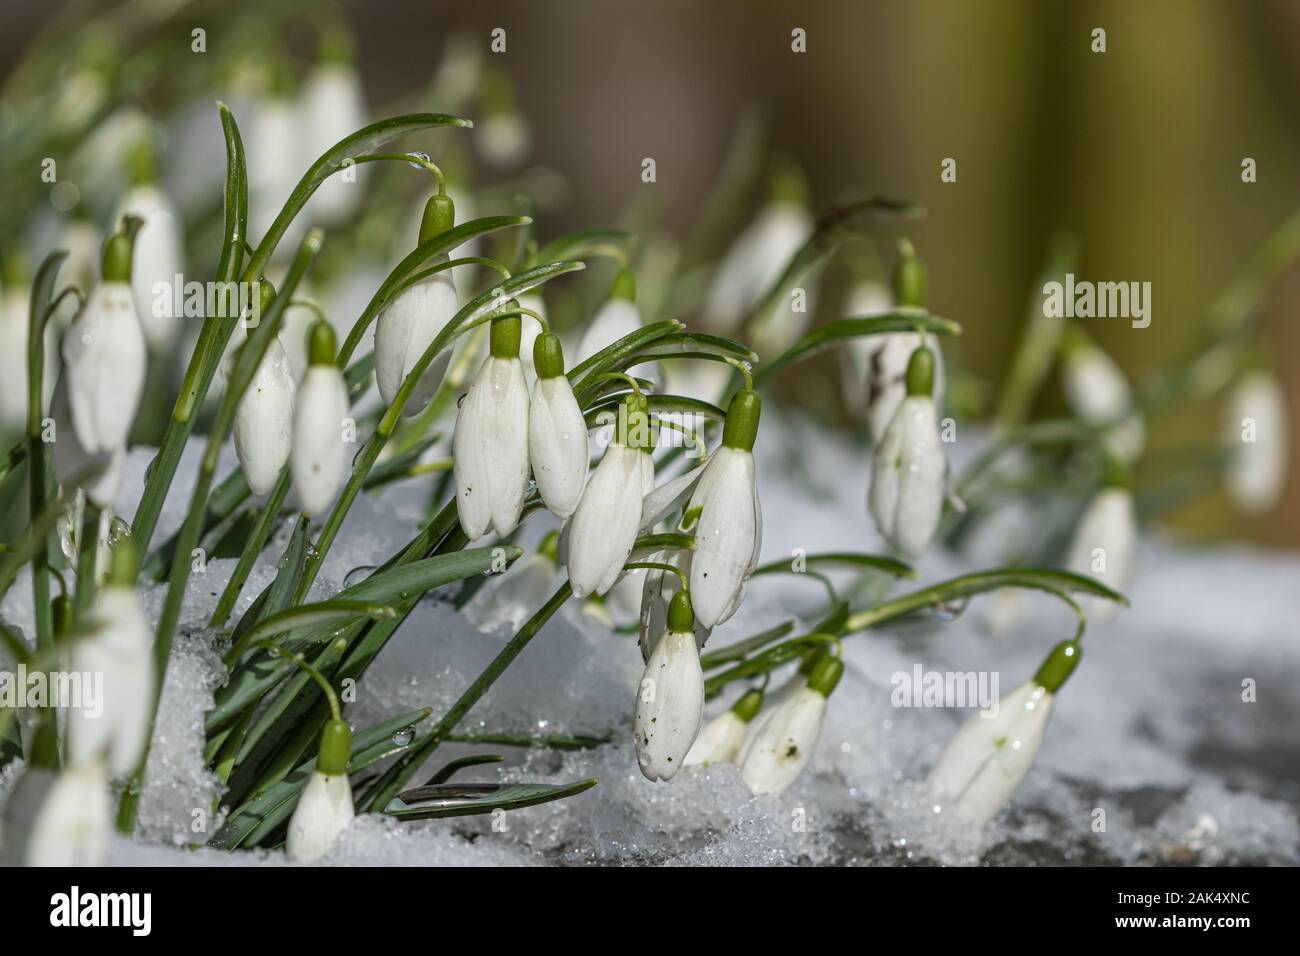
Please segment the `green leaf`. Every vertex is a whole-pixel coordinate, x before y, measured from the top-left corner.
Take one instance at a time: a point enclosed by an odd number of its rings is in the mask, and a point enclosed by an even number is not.
[[[627,231],[613,228],[594,227],[575,231],[559,237],[546,245],[533,257],[533,261],[539,263],[555,261],[562,259],[583,259],[596,255],[612,255],[611,250],[630,241],[631,236]],[[617,253],[622,254],[623,249],[617,249]]]
[[[25,439],[15,444],[0,460],[0,485],[26,460],[27,448],[27,443]]]
[[[567,375],[581,404],[585,391],[589,391],[599,375],[611,370],[642,348],[659,339],[683,328],[683,324],[672,319],[645,326],[613,343],[570,370]]]
[[[247,207],[248,197],[246,164],[240,132],[232,114],[224,103],[217,102],[227,153],[227,173],[224,192],[224,224],[220,258],[217,269],[218,281],[231,281],[238,277],[247,238]]]
[[[724,411],[711,403],[683,396],[664,394],[650,394],[646,396],[650,412],[661,415],[672,414],[689,415],[720,422],[724,421],[726,416]],[[590,428],[600,424],[601,415],[615,415],[622,400],[622,395],[605,400],[588,410],[584,416]]]
[[[710,670],[744,657],[750,653],[784,637],[795,628],[795,622],[790,620],[746,639],[701,655],[700,662],[702,670]]]
[[[885,572],[896,577],[915,578],[917,573],[910,565],[890,557],[847,552],[830,552],[803,556],[800,560],[807,565],[822,564],[846,564]],[[800,573],[792,568],[793,559],[783,559],[755,568],[751,576],[779,573]]]
[[[788,349],[770,362],[760,367],[754,375],[755,383],[766,381],[778,370],[786,365],[808,358],[821,351],[844,343],[853,338],[874,334],[915,331],[919,328],[936,335],[960,335],[961,327],[956,323],[921,310],[899,309],[889,314],[862,318],[846,318],[814,328]]]
[[[378,619],[391,619],[396,617],[396,613],[390,606],[372,602],[336,599],[313,604],[303,605],[285,610],[266,618],[246,633],[239,643],[232,646],[225,659],[228,668],[240,659],[248,646],[275,635],[283,634],[320,624],[327,623],[337,626],[340,621],[353,621],[359,618]]]
[[[504,762],[505,756],[493,754],[482,754],[480,755],[468,755],[451,761],[439,769],[429,781],[427,786],[437,786],[446,783],[461,770],[469,767]]]
[[[509,811],[562,799],[584,792],[597,784],[597,780],[593,778],[560,786],[534,783],[492,784],[449,784],[416,788],[394,797],[384,809],[384,813],[402,820],[417,820],[488,814],[499,809]]]
[[[664,358],[702,358],[712,356],[733,359],[737,361],[755,363],[759,360],[758,355],[742,343],[725,337],[690,331],[681,331],[662,337],[637,351],[627,365],[632,365],[642,361]]]

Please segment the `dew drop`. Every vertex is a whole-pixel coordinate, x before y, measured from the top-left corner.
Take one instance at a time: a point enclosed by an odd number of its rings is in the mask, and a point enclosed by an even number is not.
[[[413,151],[410,155],[418,158],[421,162],[417,162],[413,161],[409,162],[410,166],[417,169],[424,169],[422,163],[426,163],[430,161],[430,157],[428,153],[423,151]]]
[[[955,620],[963,614],[970,600],[964,596],[947,601],[936,602],[932,607],[933,614],[940,621],[949,622]]]
[[[414,729],[411,727],[406,727],[398,730],[392,735],[392,740],[394,744],[400,747],[408,747],[414,738]]]

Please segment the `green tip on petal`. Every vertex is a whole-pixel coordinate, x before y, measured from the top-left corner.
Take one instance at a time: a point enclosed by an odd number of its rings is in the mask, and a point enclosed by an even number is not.
[[[761,412],[761,400],[757,392],[750,389],[742,389],[733,396],[728,407],[722,441],[725,446],[751,452],[756,439]]]
[[[128,159],[128,170],[132,184],[137,186],[151,184],[157,181],[156,156],[152,140],[147,136],[142,136],[131,150]]]
[[[1081,657],[1081,646],[1077,640],[1069,640],[1058,643],[1039,669],[1034,678],[1034,682],[1050,693],[1055,693],[1074,671]]]
[[[352,733],[347,723],[339,719],[331,719],[325,726],[322,734],[316,770],[327,775],[336,776],[345,774],[351,754]]]
[[[113,233],[107,240],[103,248],[101,263],[101,277],[104,282],[119,282],[128,283],[131,281],[134,238],[123,231]]]
[[[903,239],[899,241],[900,259],[895,269],[893,279],[895,301],[897,305],[902,307],[925,308],[927,300],[927,276],[924,264],[916,257],[914,248],[909,240]]]
[[[731,711],[743,722],[748,723],[758,714],[762,707],[764,700],[764,692],[759,689],[751,689],[741,696],[732,707]]]
[[[419,244],[423,245],[431,239],[453,228],[455,217],[454,202],[444,194],[436,194],[427,201],[424,211],[419,232]]]
[[[336,336],[331,324],[323,319],[317,319],[311,326],[308,333],[308,356],[310,365],[333,365],[336,353]]]
[[[636,301],[636,283],[635,278],[631,270],[624,268],[615,277],[610,297],[614,299],[621,299],[629,301]]]
[[[689,594],[685,591],[679,591],[673,597],[670,603],[668,614],[668,631],[674,633],[693,633],[695,619]]]
[[[66,594],[62,594],[52,599],[51,604],[54,633],[56,637],[63,637],[71,630],[73,617],[73,602],[70,596]]]
[[[534,342],[533,355],[534,365],[537,376],[542,379],[548,379],[560,377],[564,374],[564,361],[562,343],[557,335],[547,332],[538,336]]]
[[[1102,482],[1103,487],[1115,489],[1130,489],[1132,482],[1132,476],[1130,467],[1126,462],[1115,456],[1108,456],[1104,464]]]
[[[841,679],[844,668],[841,659],[828,654],[814,665],[807,681],[808,687],[825,697],[829,697]]]
[[[522,323],[520,315],[514,315],[491,320],[490,339],[490,353],[493,358],[519,358],[522,330]],[[506,309],[518,308],[518,302],[512,299]]]
[[[137,576],[139,563],[137,550],[132,540],[128,537],[124,537],[112,546],[111,560],[107,583],[116,587],[133,587]]]
[[[933,391],[935,362],[933,353],[927,346],[923,345],[914,350],[909,360],[906,375],[906,386],[908,396],[931,396]]]

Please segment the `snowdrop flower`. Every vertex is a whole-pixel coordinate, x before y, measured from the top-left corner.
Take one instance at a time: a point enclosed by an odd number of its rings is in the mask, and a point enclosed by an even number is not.
[[[354,818],[355,813],[347,767],[351,754],[351,730],[344,721],[336,718],[327,723],[323,732],[316,766],[303,789],[289,824],[285,849],[290,860],[309,864],[330,852]]]
[[[706,299],[704,316],[709,329],[720,332],[732,331],[750,313],[778,279],[794,255],[811,234],[813,221],[803,202],[801,187],[779,185],[773,198],[729,249],[716,273]]]
[[[878,445],[906,395],[906,372],[913,351],[923,344],[934,354],[935,370],[931,393],[936,409],[942,408],[944,393],[944,378],[942,354],[935,336],[903,332],[861,337],[851,343],[863,355],[866,414],[873,443]],[[893,299],[899,308],[925,310],[927,303],[928,281],[924,265],[916,255],[911,243],[905,239],[899,242],[900,256],[893,275]]]
[[[514,90],[508,77],[502,70],[492,70],[484,75],[481,87],[481,118],[476,127],[476,144],[481,155],[490,165],[505,168],[516,166],[525,158],[531,142],[531,134],[528,124],[516,106]]]
[[[1082,652],[1077,640],[1059,643],[1032,679],[1016,688],[998,702],[996,708],[970,718],[950,741],[929,775],[929,786],[939,810],[979,828],[988,822],[1010,801],[1029,770],[1041,744],[1053,706],[1055,694],[1077,665]]]
[[[93,759],[81,764],[71,763],[57,776],[43,768],[30,767],[16,785],[5,807],[4,857],[6,864],[41,867],[102,866],[106,860],[111,831],[111,805],[108,774],[101,759]],[[40,801],[37,806],[27,807],[28,801]]]
[[[0,301],[0,436],[6,445],[11,444],[13,438],[25,430],[27,424],[28,400],[27,350],[29,319],[28,295],[16,289],[6,289]]]
[[[516,631],[552,595],[559,583],[557,554],[558,532],[552,532],[544,538],[535,551],[518,561],[503,573],[490,578],[465,607],[466,616],[480,632],[490,632],[504,626]]]
[[[120,204],[117,220],[127,215],[139,218],[142,224],[136,236],[131,283],[137,312],[148,345],[158,353],[168,353],[174,347],[182,316],[175,311],[175,287],[183,270],[182,231],[177,211],[171,200],[156,184],[152,146],[146,140],[139,144],[132,157],[133,174],[136,183]]]
[[[615,433],[600,462],[588,481],[580,502],[569,522],[567,540],[567,567],[575,598],[583,598],[592,593],[604,595],[619,577],[635,543],[640,526],[643,498],[654,486],[653,444],[645,397],[635,392],[623,400]]]
[[[838,657],[826,656],[817,661],[804,684],[773,708],[769,716],[753,722],[738,758],[743,779],[754,794],[778,794],[790,787],[802,772],[813,752],[821,731],[828,699],[843,674],[843,663]]]
[[[1125,592],[1131,580],[1138,535],[1136,512],[1125,469],[1117,462],[1112,461],[1108,466],[1102,489],[1088,504],[1075,530],[1068,554],[1067,569],[1079,574],[1092,577],[1116,591]],[[1115,606],[1113,602],[1098,598],[1089,600],[1094,617],[1103,620],[1114,613]]]
[[[337,143],[367,124],[364,90],[358,72],[349,60],[348,38],[340,33],[327,38],[322,62],[311,70],[305,80],[299,96],[299,143],[303,151],[299,163],[304,169]],[[314,221],[329,226],[341,224],[355,211],[362,197],[362,183],[358,180],[348,181],[337,173],[326,180],[311,198],[308,207]]]
[[[1145,441],[1145,428],[1141,416],[1135,411],[1131,388],[1123,373],[1115,362],[1077,327],[1070,326],[1061,340],[1064,357],[1062,368],[1062,383],[1067,403],[1072,413],[1085,421],[1116,425],[1106,439],[1107,446],[1113,454],[1131,462],[1140,453]]]
[[[256,101],[247,139],[247,159],[249,198],[249,229],[251,238],[264,236],[295,187],[304,170],[299,165],[300,130],[296,103],[279,91]],[[300,216],[290,225],[281,242],[281,248],[293,248],[306,225],[305,218]]]
[[[272,338],[247,388],[239,401],[234,423],[235,449],[249,486],[255,496],[267,494],[275,485],[291,451],[295,400],[295,386],[291,363],[278,338]]]
[[[744,589],[761,547],[762,517],[757,491],[752,450],[757,433],[762,404],[757,393],[747,387],[737,392],[728,408],[721,446],[713,453],[692,497],[692,507],[701,509],[695,528],[695,548],[690,567],[690,588],[699,622],[708,629],[726,621],[743,601]]]
[[[390,405],[395,401],[400,387],[432,342],[458,311],[457,293],[450,271],[444,270],[422,279],[405,289],[387,305],[378,318],[375,331],[375,369],[377,385],[384,402]],[[451,355],[450,350],[444,350],[426,368],[403,408],[403,415],[414,416],[425,409],[441,384]],[[450,199],[444,195],[434,195],[427,203],[419,237],[420,245],[451,228],[454,222],[454,208]],[[445,254],[430,261],[434,265],[448,261]]]
[[[349,409],[348,393],[342,372],[334,362],[336,344],[334,331],[327,321],[320,319],[311,327],[309,351],[310,364],[297,393],[291,452],[293,486],[305,512],[319,515],[329,507],[346,478],[349,466],[347,447],[343,440],[343,424]]]
[[[869,507],[877,527],[890,544],[906,558],[912,561],[924,552],[937,528],[943,507],[946,461],[939,438],[936,408],[932,399],[935,359],[929,348],[919,347],[912,353],[907,372],[907,394],[873,454]]]
[[[521,324],[518,315],[491,320],[490,354],[460,406],[453,441],[454,476],[457,492],[457,508],[461,526],[470,541],[482,536],[491,525],[498,535],[509,535],[518,523],[529,481],[529,399],[519,355]]]
[[[1255,371],[1245,374],[1230,394],[1224,425],[1225,443],[1232,453],[1226,476],[1227,489],[1234,504],[1243,511],[1257,513],[1269,510],[1276,504],[1284,488],[1288,457],[1288,428],[1284,393],[1275,377],[1263,371]]]
[[[94,289],[65,334],[62,346],[69,415],[77,439],[87,454],[112,453],[125,448],[144,390],[147,350],[131,289],[133,225],[128,225],[108,239],[102,256],[101,281]]]
[[[763,705],[764,695],[762,690],[754,689],[748,691],[728,710],[705,725],[684,760],[686,766],[708,766],[714,763],[734,763],[738,757],[752,720],[759,712]]]
[[[134,587],[137,565],[134,546],[126,538],[114,546],[106,585],[96,594],[90,613],[91,633],[73,643],[71,654],[73,672],[104,674],[102,712],[87,712],[86,707],[70,708],[67,719],[67,752],[69,764],[83,765],[105,756],[112,776],[123,776],[135,767],[147,746],[150,727],[150,707],[156,684],[152,651],[153,630]]]
[[[639,610],[639,646],[644,662],[648,660],[658,641],[666,631],[668,610],[673,596],[681,590],[680,576],[673,572],[657,568],[646,569],[641,580],[641,596]],[[674,567],[682,571],[689,581],[691,554],[690,550],[675,549],[647,555],[648,561]],[[695,632],[698,648],[703,649],[712,630],[703,627],[695,615]]]
[[[683,591],[675,595],[669,609],[668,631],[657,644],[646,665],[638,694],[635,721],[635,744],[639,766],[644,776],[651,781],[670,780],[681,769],[699,731],[704,701],[704,681],[696,642],[691,601],[687,593]]]
[[[576,509],[581,498],[588,471],[588,435],[585,420],[564,370],[563,352],[559,338],[549,332],[537,338],[534,347],[534,364],[538,377],[532,388],[528,417],[528,455],[540,494],[547,507],[560,518],[568,518]]]
[[[617,277],[610,297],[598,311],[581,338],[576,354],[576,364],[580,364],[611,344],[640,329],[642,324],[640,311],[635,302],[635,281],[630,271],[623,269]]]
[[[66,487],[80,486],[92,503],[104,508],[110,508],[116,499],[120,486],[121,468],[126,456],[126,448],[120,447],[90,455],[81,445],[72,424],[68,403],[67,382],[65,377],[60,379],[51,404],[51,416],[54,425],[53,460],[56,481]]]

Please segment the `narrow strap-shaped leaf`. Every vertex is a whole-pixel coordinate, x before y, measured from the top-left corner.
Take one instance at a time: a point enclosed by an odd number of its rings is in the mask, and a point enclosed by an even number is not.
[[[936,335],[959,335],[962,328],[956,323],[921,310],[899,309],[888,314],[861,318],[846,318],[814,328],[788,349],[759,368],[753,377],[756,385],[770,380],[775,373],[786,365],[808,358],[826,349],[865,335],[923,330]]]
[[[598,782],[594,777],[586,780],[564,785],[552,785],[533,783],[489,784],[448,784],[418,788],[394,797],[384,808],[384,813],[402,820],[417,820],[488,814],[498,810],[514,810],[575,796],[595,786]]]

